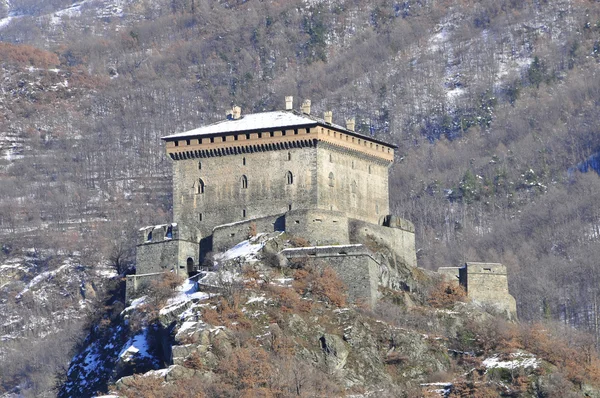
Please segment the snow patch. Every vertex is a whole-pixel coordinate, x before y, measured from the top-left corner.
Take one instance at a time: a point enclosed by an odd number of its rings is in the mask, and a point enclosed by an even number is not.
[[[260,238],[266,234],[258,234],[258,235],[247,240],[241,242],[232,248],[223,253],[215,255],[214,259],[218,263],[238,258],[240,258],[246,262],[254,262],[258,260],[257,257],[258,252],[263,248],[267,240]]]
[[[149,351],[150,347],[147,338],[147,329],[143,329],[141,332],[131,337],[128,341],[123,347],[118,356],[121,359],[125,362],[128,362],[135,358],[153,358]]]
[[[540,360],[535,357],[534,355],[522,352],[510,353],[511,360],[501,360],[498,354],[486,359],[482,362],[483,366],[489,369],[496,368],[513,369],[520,368],[531,368],[535,369],[539,366]]]

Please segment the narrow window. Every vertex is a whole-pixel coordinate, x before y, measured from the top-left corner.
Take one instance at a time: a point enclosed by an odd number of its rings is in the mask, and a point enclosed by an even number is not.
[[[246,164],[246,159],[244,156],[242,162],[245,167]]]
[[[245,218],[246,216],[246,209],[243,209],[242,212],[242,217]]]
[[[290,161],[291,159],[291,152],[288,152],[287,155],[287,160]]]
[[[201,170],[202,168],[202,163],[200,160],[198,163],[198,170]]]
[[[291,171],[288,171],[286,174],[286,178],[288,186],[293,184],[293,175]]]
[[[379,206],[380,205],[376,204],[376,214],[379,214]]]
[[[371,174],[372,168],[371,170],[371,165],[369,165],[368,169],[368,173]]]
[[[329,186],[332,187],[334,186],[334,176],[332,172],[330,172],[329,175]]]
[[[351,191],[354,195],[355,194],[357,190],[357,185],[356,181],[354,181],[352,182]]]
[[[288,211],[291,211],[292,209],[292,204],[289,204],[288,207]]]
[[[329,162],[333,162],[333,159],[332,154],[329,154]]]
[[[244,174],[241,178],[241,188],[243,189],[247,189],[248,187],[248,181],[246,176]]]
[[[152,231],[150,231],[147,236],[147,241],[151,241],[152,239]]]
[[[196,188],[196,194],[203,194],[205,190],[205,184],[203,180],[201,179],[199,179]]]
[[[173,236],[172,231],[172,226],[168,226],[167,231],[165,237],[166,235],[166,238],[172,239]]]
[[[355,163],[353,159],[351,163],[351,168],[354,169],[355,167]]]
[[[198,216],[198,220],[199,222],[203,221],[203,213],[199,213]]]

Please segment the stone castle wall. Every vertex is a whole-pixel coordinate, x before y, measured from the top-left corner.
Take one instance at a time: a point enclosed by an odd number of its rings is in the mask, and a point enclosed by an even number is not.
[[[379,281],[379,265],[375,259],[367,249],[361,245],[340,245],[334,246],[286,249],[281,252],[288,260],[297,259],[304,259],[311,262],[311,264],[322,268],[328,266],[334,270],[340,279],[348,287],[348,297],[351,302],[363,302],[373,307],[379,297],[378,287]]]
[[[376,224],[383,215],[389,215],[388,173],[389,162],[378,161],[359,152],[350,151],[344,148],[325,142],[319,142],[317,149],[317,167],[319,171],[317,175],[317,205],[318,209],[343,212],[350,218],[354,218]],[[333,137],[334,131],[328,131]]]
[[[284,214],[255,218],[234,223],[217,226],[213,231],[212,238],[212,251],[217,252],[222,252],[227,250],[242,241],[248,239],[250,230],[254,227],[258,233],[264,232],[285,231],[285,225]]]
[[[178,160],[173,162],[173,185],[174,221],[183,226],[180,232],[185,239],[198,241],[212,233],[213,227],[253,218],[285,213],[291,210],[319,209],[344,212],[349,217],[375,223],[389,211],[388,186],[388,162],[376,159],[359,152],[346,149],[319,140],[318,144],[284,150],[268,150],[197,159]]]
[[[409,222],[403,219],[402,230],[399,226],[393,228],[364,222],[359,220],[350,220],[349,229],[349,241],[352,243],[363,243],[368,244],[371,242],[387,247],[392,253],[397,261],[412,267],[417,267],[417,262],[415,244],[415,235],[414,226]]]
[[[198,264],[199,256],[199,248],[197,243],[193,241],[188,241],[180,238],[179,224],[170,224],[151,226],[140,229],[138,233],[138,244],[136,250],[136,274],[142,274],[157,273],[172,270],[178,273],[184,274],[188,272],[188,263],[191,261],[194,265]]]
[[[259,151],[234,155],[196,159],[173,161],[173,186],[174,220],[180,224],[192,226],[197,230],[189,232],[197,239],[211,235],[214,227],[247,219],[284,213],[290,209],[315,208],[317,204],[316,199],[316,149],[308,147],[283,150]],[[201,178],[204,187],[199,186]],[[288,179],[291,172],[291,181]]]
[[[513,296],[509,293],[508,282],[508,272],[504,265],[496,263],[484,263],[468,262],[462,267],[442,267],[437,270],[443,278],[449,282],[458,284],[464,287],[467,293],[468,298],[477,303],[492,305],[508,315],[509,318],[516,318],[517,314],[516,301]]]
[[[342,212],[329,211],[310,209],[312,210],[302,210],[292,211],[285,214],[285,231],[292,235],[304,238],[312,245],[324,245],[345,244],[349,244],[348,225],[348,219]]]

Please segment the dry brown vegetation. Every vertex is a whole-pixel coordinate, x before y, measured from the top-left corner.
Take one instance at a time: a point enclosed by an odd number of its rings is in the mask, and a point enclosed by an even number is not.
[[[169,220],[171,170],[158,137],[220,119],[224,109],[234,103],[242,106],[244,112],[281,108],[284,95],[313,99],[314,115],[333,108],[335,121],[357,116],[357,131],[400,144],[390,183],[392,212],[415,222],[420,265],[431,269],[472,260],[503,262],[509,268],[511,293],[517,298],[521,320],[560,320],[600,336],[598,302],[600,297],[599,248],[598,176],[588,170],[600,147],[596,130],[600,89],[597,68],[600,57],[600,4],[590,1],[422,1],[260,2],[143,0],[129,3],[123,17],[90,18],[73,16],[60,26],[50,28],[47,18],[36,19],[74,3],[66,0],[12,0],[16,12],[33,15],[15,19],[0,31],[0,62],[4,77],[1,99],[0,132],[14,137],[19,158],[0,157],[0,228],[4,253],[16,253],[23,248],[80,250],[90,268],[109,257],[121,273],[132,265],[137,227]],[[3,310],[17,312],[21,309],[13,300],[19,286],[11,286],[2,291]],[[454,87],[465,91],[450,101],[447,94]],[[1,363],[6,372],[19,366]],[[61,70],[57,73],[43,70],[51,66]],[[30,294],[23,301],[35,304]],[[9,11],[0,6],[1,18]],[[445,40],[434,43],[438,33]],[[66,305],[56,297],[57,307]],[[65,363],[66,356],[52,363]],[[31,372],[21,373],[24,381]]]
[[[427,302],[435,308],[450,308],[457,302],[463,302],[467,299],[465,288],[455,283],[441,281],[431,288]]]

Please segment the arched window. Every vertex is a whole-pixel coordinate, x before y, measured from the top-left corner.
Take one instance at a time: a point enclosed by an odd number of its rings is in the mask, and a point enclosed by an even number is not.
[[[172,227],[173,226],[168,226],[165,237],[171,239],[173,238]]]
[[[330,172],[329,175],[329,186],[332,187],[334,186],[334,176],[332,172]]]
[[[198,181],[196,188],[196,194],[203,194],[205,190],[205,185],[204,181],[200,178]]]
[[[241,188],[243,189],[247,189],[248,187],[248,180],[246,176],[244,174],[241,178]]]
[[[291,171],[289,171],[286,174],[286,178],[288,186],[289,185],[293,184],[293,175]]]
[[[352,182],[351,191],[354,195],[355,194],[357,190],[357,185],[356,181],[354,181]]]
[[[150,231],[147,236],[147,241],[152,241],[152,231]]]

